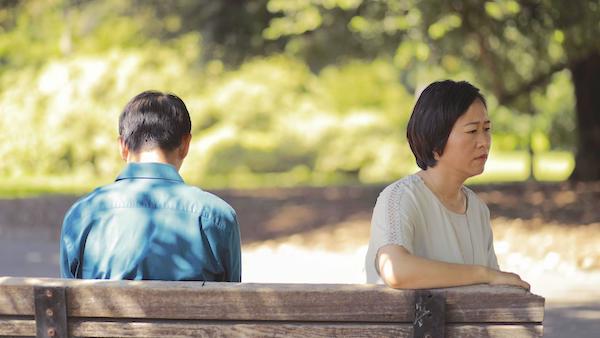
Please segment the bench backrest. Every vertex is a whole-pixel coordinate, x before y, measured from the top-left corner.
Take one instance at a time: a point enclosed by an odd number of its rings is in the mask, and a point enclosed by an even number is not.
[[[514,287],[496,286],[476,286],[430,290],[419,292],[412,290],[394,290],[381,285],[343,284],[260,284],[197,282],[65,280],[56,279],[0,277],[0,336],[37,336],[57,337],[68,336],[117,337],[212,337],[216,336],[347,337],[381,336],[408,337],[430,334],[434,337],[443,331],[447,337],[537,337],[542,335],[542,324],[544,313],[544,298]]]

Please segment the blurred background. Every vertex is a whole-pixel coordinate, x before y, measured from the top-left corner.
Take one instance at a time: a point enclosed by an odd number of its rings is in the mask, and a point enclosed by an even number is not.
[[[255,0],[93,1],[71,0],[0,0],[0,275],[58,276],[57,241],[63,214],[78,196],[113,180],[123,166],[117,151],[117,121],[122,108],[132,96],[149,89],[173,92],[184,100],[192,116],[193,138],[190,152],[181,172],[187,182],[219,194],[238,210],[244,242],[244,281],[363,283],[362,265],[368,239],[370,216],[378,194],[385,185],[418,169],[406,141],[406,124],[419,91],[433,81],[447,78],[472,82],[485,94],[493,127],[493,146],[484,174],[467,182],[491,206],[497,255],[503,268],[519,273],[533,284],[532,291],[548,298],[546,336],[580,335],[600,329],[600,177],[600,3],[596,0]]]

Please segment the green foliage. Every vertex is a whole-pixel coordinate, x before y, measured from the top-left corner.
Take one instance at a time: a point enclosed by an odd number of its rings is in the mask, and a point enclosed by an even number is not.
[[[480,8],[437,8],[431,1],[386,1],[368,2],[357,0],[260,1],[235,5],[238,11],[230,14],[221,2],[177,0],[168,5],[159,1],[139,2],[105,1],[71,2],[57,0],[45,2],[24,1],[0,8],[0,156],[0,174],[10,182],[29,182],[34,186],[50,175],[58,185],[72,183],[74,192],[87,182],[108,182],[123,166],[117,151],[117,118],[124,105],[134,95],[148,88],[172,92],[182,97],[192,115],[193,137],[190,153],[181,171],[186,179],[208,187],[315,184],[387,182],[415,170],[414,160],[405,140],[405,129],[417,92],[430,82],[442,78],[466,79],[483,88],[493,123],[495,151],[526,150],[532,140],[535,150],[572,149],[574,142],[574,96],[569,72],[562,71],[549,78],[544,85],[509,104],[501,100],[504,94],[549,66],[566,59],[565,46],[573,34],[568,25],[554,27],[547,41],[530,40],[520,22],[524,9],[515,1],[488,2]],[[490,36],[484,42],[499,58],[486,61],[479,40],[466,32],[474,23]],[[487,61],[511,70],[491,77]],[[219,22],[240,21],[237,29]],[[546,27],[538,22],[532,29],[540,31]],[[248,58],[261,51],[268,55]]]
[[[0,162],[0,173],[7,176],[76,175],[90,177],[115,173],[120,165],[116,151],[116,125],[119,112],[129,98],[148,87],[176,92],[184,97],[200,86],[200,69],[196,66],[199,55],[199,35],[195,33],[186,34],[162,43],[140,35],[138,19],[118,15],[97,22],[81,19],[92,14],[60,8],[63,3],[56,1],[47,3],[24,2],[15,8],[12,22],[5,21],[6,25],[12,26],[8,34],[0,35],[0,57],[6,66],[1,68],[0,117],[0,156],[12,160]],[[18,56],[14,50],[24,44],[34,48],[20,48]],[[181,74],[187,74],[189,82],[181,82]]]
[[[262,179],[265,184],[280,181],[284,184],[322,184],[340,182],[377,182],[409,172],[411,165],[393,165],[396,158],[411,158],[402,137],[413,99],[398,82],[392,65],[383,61],[372,63],[355,62],[337,67],[331,66],[315,76],[302,62],[283,56],[252,60],[236,70],[225,71],[216,63],[209,63],[203,68],[194,67],[195,55],[188,50],[198,38],[193,35],[186,35],[161,46],[149,41],[144,47],[125,50],[112,48],[103,53],[80,55],[54,59],[39,69],[27,68],[6,72],[2,78],[4,90],[0,95],[0,103],[4,110],[0,124],[1,131],[0,156],[13,160],[0,162],[0,171],[4,176],[15,177],[49,175],[56,176],[67,175],[110,179],[117,173],[121,165],[116,146],[116,128],[118,114],[128,99],[152,84],[151,88],[173,91],[184,98],[192,114],[194,138],[190,154],[181,171],[186,178],[209,185],[232,185],[251,186],[262,180],[256,176],[271,177],[271,181]],[[210,86],[206,85],[204,79],[211,79]]]
[[[533,129],[546,138],[547,148],[569,150],[575,149],[575,134],[576,132],[575,119],[573,112],[575,105],[574,91],[571,87],[571,75],[567,70],[554,74],[552,81],[544,90],[537,90],[532,93],[532,103],[535,110],[534,125]]]
[[[573,149],[575,124],[573,117],[575,110],[572,80],[564,81],[556,78],[554,74],[595,53],[600,52],[600,25],[600,5],[594,0],[568,2],[553,0],[532,1],[500,0],[482,2],[464,1],[441,2],[428,0],[386,1],[356,0],[347,7],[336,5],[336,1],[307,0],[283,6],[283,0],[270,0],[268,10],[283,16],[272,20],[266,32],[277,31],[271,38],[282,36],[287,37],[287,51],[300,56],[316,67],[320,67],[341,57],[371,58],[384,55],[392,57],[395,65],[401,72],[402,84],[411,91],[439,78],[468,78],[479,85],[488,97],[494,96],[497,105],[502,148],[527,147],[531,134],[542,129],[552,147]],[[284,28],[304,25],[299,18],[303,12],[318,13],[320,20],[314,20],[311,25],[298,30]],[[325,57],[315,57],[321,62],[314,62],[312,56],[329,47],[330,53]],[[514,129],[510,124],[522,130],[516,135],[509,129]],[[339,41],[343,41],[347,46],[338,46]],[[546,92],[539,97],[538,91]],[[561,95],[563,100],[554,100]],[[508,120],[517,119],[513,124]]]
[[[212,116],[213,125],[197,132],[190,157],[182,170],[186,176],[201,181],[228,175],[244,187],[252,184],[239,178],[256,174],[293,173],[292,181],[303,183],[325,183],[341,179],[366,182],[382,181],[391,176],[409,172],[409,167],[389,165],[393,158],[406,158],[408,154],[402,138],[412,99],[399,85],[393,74],[393,67],[381,61],[373,64],[355,63],[327,68],[316,76],[301,62],[285,57],[275,56],[267,59],[257,59],[247,63],[239,69],[224,73],[205,94],[197,116]]]
[[[113,148],[116,144],[116,125],[119,112],[128,98],[145,89],[151,82],[152,88],[174,90],[184,96],[190,92],[188,85],[179,82],[181,73],[189,73],[190,66],[175,49],[163,47],[164,50],[153,48],[144,51],[128,52],[112,50],[103,55],[86,55],[54,60],[48,63],[38,71],[30,69],[7,71],[2,75],[2,85],[4,89],[0,95],[0,101],[4,111],[1,117],[2,137],[0,156],[13,159],[0,163],[0,172],[6,174],[13,171],[24,174],[57,173],[77,169],[93,174],[115,170],[117,163]],[[158,62],[155,58],[157,54],[162,56]]]

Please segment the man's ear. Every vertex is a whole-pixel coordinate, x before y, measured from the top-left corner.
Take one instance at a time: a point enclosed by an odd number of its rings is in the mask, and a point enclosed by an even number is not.
[[[119,137],[118,139],[119,147],[121,158],[125,161],[127,161],[129,153],[129,150],[122,137]]]
[[[191,133],[187,134],[182,137],[181,143],[178,149],[178,154],[180,159],[182,160],[187,156],[192,137]]]

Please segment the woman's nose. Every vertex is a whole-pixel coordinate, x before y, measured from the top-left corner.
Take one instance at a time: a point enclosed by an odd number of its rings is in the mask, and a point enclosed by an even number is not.
[[[479,136],[477,140],[478,144],[476,145],[479,147],[486,147],[488,150],[491,144],[491,136],[489,133],[485,132],[481,133],[479,133]]]

